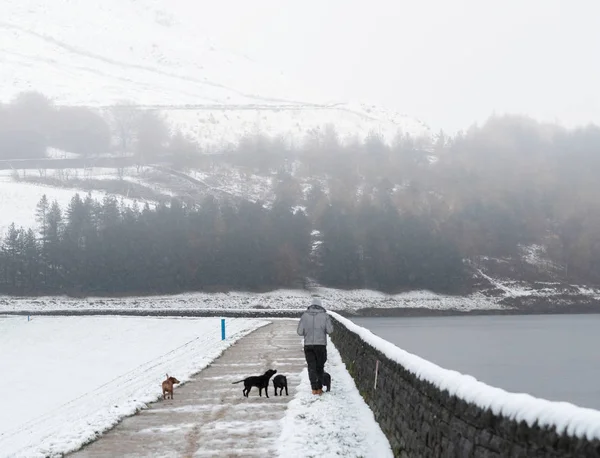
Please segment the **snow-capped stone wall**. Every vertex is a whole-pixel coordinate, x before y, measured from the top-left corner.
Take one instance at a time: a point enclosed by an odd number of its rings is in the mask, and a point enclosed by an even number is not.
[[[535,457],[600,457],[600,412],[577,407],[571,404],[546,401],[524,394],[516,394],[486,385],[469,376],[445,369],[404,351],[335,313],[330,312],[334,319],[334,332],[331,337],[355,383],[387,437],[396,457],[501,457],[512,456]]]

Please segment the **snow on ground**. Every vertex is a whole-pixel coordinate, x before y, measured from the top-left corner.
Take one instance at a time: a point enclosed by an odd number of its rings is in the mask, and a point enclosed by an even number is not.
[[[80,155],[59,149],[51,147],[48,147],[46,152],[46,156],[49,158],[54,159],[76,159],[80,157]]]
[[[268,202],[274,199],[272,177],[259,175],[251,172],[247,172],[230,166],[223,165],[221,166],[213,166],[208,173],[200,170],[190,170],[188,174],[191,177],[204,183],[207,188],[227,194],[243,198],[254,202],[259,201]]]
[[[481,269],[477,269],[477,273],[495,287],[503,292],[507,297],[511,297],[528,296],[532,294],[532,290],[530,289],[519,288],[518,285],[508,285],[505,281],[504,283],[499,280],[495,279],[488,275],[484,273]]]
[[[353,107],[347,104],[334,104],[318,106],[312,106],[308,104],[280,105],[247,105],[226,107],[228,104],[211,109],[172,109],[164,111],[167,119],[173,127],[208,148],[218,148],[237,143],[244,137],[257,133],[273,138],[279,138],[288,146],[298,145],[307,139],[314,132],[323,131],[327,125],[334,126],[342,144],[349,143],[356,139],[363,139],[373,132],[378,132],[384,142],[391,144],[400,132],[406,132],[419,136],[430,136],[429,128],[419,121],[406,116],[400,118],[391,112],[380,111],[375,115],[368,114],[368,107],[363,106]]]
[[[70,167],[57,169],[43,169],[43,177],[63,181],[67,184],[69,180],[77,180],[94,179],[101,180],[118,179],[120,172],[118,168],[106,167],[80,167],[76,168]],[[38,169],[19,169],[18,167],[13,171],[0,171],[0,176],[6,177],[10,173],[11,177],[15,176],[22,179],[29,177],[39,178],[40,176]],[[129,174],[131,175],[135,174],[136,167],[128,167],[122,169],[123,175]]]
[[[35,216],[36,207],[41,198],[45,193],[50,203],[56,199],[64,212],[75,194],[79,193],[83,199],[90,192],[92,197],[100,202],[108,194],[100,191],[90,191],[71,189],[67,189],[25,182],[15,181],[6,173],[1,173],[0,178],[0,218],[0,237],[4,236],[10,224],[14,222],[17,227],[22,226],[27,229],[37,227]],[[134,200],[115,195],[115,197],[127,205],[133,205]],[[31,174],[37,174],[37,171],[30,171]]]
[[[154,171],[149,167],[143,167],[138,171],[138,167],[125,167],[121,168],[107,167],[88,167],[84,168],[66,168],[50,170],[46,170],[44,177],[61,181],[63,187],[77,189],[77,181],[72,180],[120,180],[145,186],[150,188],[154,191],[169,197],[177,195],[173,190],[162,185],[157,184],[152,175]],[[32,175],[38,176],[38,172],[30,170],[17,170],[21,177],[25,173]],[[79,192],[87,192],[85,189]]]
[[[576,406],[566,402],[553,402],[522,393],[512,393],[483,383],[471,376],[443,368],[406,351],[375,335],[367,329],[359,326],[335,313],[331,314],[351,331],[356,333],[362,340],[405,368],[422,380],[426,380],[440,389],[458,397],[483,409],[489,409],[496,415],[501,415],[518,421],[526,421],[530,427],[536,423],[542,426],[556,427],[558,434],[565,432],[570,436],[585,437],[590,440],[600,439],[600,411]]]
[[[232,196],[253,201],[272,201],[274,197],[272,187],[272,178],[268,176],[262,176],[240,170],[230,166],[212,166],[210,173],[194,170],[190,170],[186,175],[199,183],[191,182],[169,173],[167,168],[159,168],[150,166],[140,167],[125,167],[121,168],[107,167],[87,167],[54,169],[44,170],[43,175],[45,179],[57,180],[61,182],[61,187],[77,189],[81,181],[92,180],[121,180],[151,188],[154,192],[162,194],[166,197],[196,195],[200,193]],[[0,177],[6,180],[13,180],[17,178],[40,177],[40,172],[36,169],[20,169],[0,171]]]
[[[43,177],[63,181],[67,184],[69,180],[85,180],[89,179],[102,180],[113,180],[130,178],[134,179],[138,177],[142,178],[146,176],[145,169],[139,172],[136,167],[125,167],[121,168],[109,167],[67,167],[58,169],[47,169],[43,171]],[[17,167],[14,171],[4,170],[0,172],[0,176],[6,179],[10,175],[11,178],[17,175],[21,178],[32,177],[40,178],[40,172],[36,169],[20,169]]]
[[[519,245],[522,259],[527,263],[549,272],[563,270],[560,266],[548,259],[547,250],[545,246],[537,244],[532,244],[530,245]]]
[[[289,404],[283,422],[282,431],[278,441],[278,454],[282,457],[362,457],[370,456],[384,458],[393,456],[390,444],[376,421],[372,412],[361,396],[345,366],[338,351],[329,340],[328,351],[328,361],[325,369],[331,375],[332,383],[331,391],[319,397],[312,395],[307,370],[303,370],[297,394]]]
[[[434,310],[449,310],[466,312],[476,310],[501,310],[512,308],[499,302],[506,297],[534,296],[551,298],[558,292],[551,286],[535,290],[507,282],[501,284],[496,280],[492,279],[495,284],[500,284],[505,294],[497,297],[488,297],[481,293],[475,293],[468,296],[451,296],[434,293],[426,290],[419,290],[392,295],[372,290],[342,290],[322,287],[305,290],[284,289],[261,293],[235,291],[223,293],[212,293],[194,292],[171,295],[118,297],[96,297],[78,298],[59,296],[25,297],[0,296],[0,312],[29,311],[33,313],[66,310],[92,311],[97,310],[157,310],[184,311],[203,310],[210,311],[229,310],[244,311],[269,310],[297,310],[306,308],[310,303],[312,293],[322,296],[324,306],[329,310],[350,312],[368,308],[390,309],[397,308],[418,308]],[[563,295],[600,299],[600,291],[596,289],[572,285],[569,291],[559,291]]]
[[[154,180],[152,178],[151,173],[146,169],[142,169],[139,174],[138,172],[126,174],[123,179],[129,182],[137,184],[151,188],[155,192],[167,197],[186,196],[186,193],[179,190],[175,191],[173,186],[167,186],[163,184],[159,184]]]
[[[356,310],[362,308],[396,308],[400,307],[413,308],[425,308],[439,310],[456,310],[465,311],[481,309],[501,309],[505,307],[496,303],[491,299],[479,294],[475,294],[468,296],[452,296],[440,294],[425,290],[419,290],[391,295],[371,290],[341,290],[329,288],[321,288],[317,291],[327,304],[335,304],[337,309],[345,309]]]
[[[2,63],[0,67],[0,102],[12,99],[18,92],[36,90],[56,100],[57,104],[108,106],[124,100],[147,106],[161,106],[168,121],[203,144],[219,144],[235,142],[242,136],[259,131],[269,135],[289,135],[301,140],[308,132],[333,123],[342,137],[355,134],[365,136],[372,132],[381,132],[386,139],[391,139],[399,132],[430,135],[429,128],[420,121],[396,112],[362,104],[330,104],[327,97],[242,54],[222,47],[207,35],[214,25],[201,7],[187,1],[145,0],[106,0],[98,4],[65,0],[3,0],[3,14],[0,23],[0,35]]]
[[[495,288],[502,291],[503,295],[498,299],[509,298],[538,297],[550,297],[559,295],[576,297],[583,296],[592,299],[600,299],[600,290],[596,288],[580,285],[569,285],[558,282],[537,282],[531,283],[529,282],[495,278],[484,273],[482,269],[477,269],[477,273],[491,284]]]
[[[311,292],[303,290],[278,290],[265,293],[235,292],[225,293],[191,293],[142,297],[122,297],[118,298],[100,297],[77,298],[63,297],[16,297],[0,296],[0,311],[31,311],[80,310],[174,310],[182,311],[189,310],[235,310],[242,311],[264,309],[280,310],[303,309],[310,305]],[[351,311],[366,308],[414,308],[419,307],[438,310],[449,310],[500,309],[504,307],[483,296],[455,297],[438,295],[427,291],[417,291],[395,295],[389,295],[369,290],[354,290],[350,291],[321,288],[315,290],[323,299],[324,306],[330,310],[346,310]]]
[[[183,382],[208,365],[236,340],[268,322],[263,320],[241,319],[227,319],[228,340],[220,341],[220,320],[216,318],[197,319],[117,317],[36,317],[29,323],[25,317],[0,317],[0,373],[4,375],[0,381],[0,392],[5,394],[2,404],[2,411],[11,415],[0,415],[0,455],[31,458],[58,455],[78,448],[118,422],[123,417],[132,414],[161,396],[161,384],[167,372]]]

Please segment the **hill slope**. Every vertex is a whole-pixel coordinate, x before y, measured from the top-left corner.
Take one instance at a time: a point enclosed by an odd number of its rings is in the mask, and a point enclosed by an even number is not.
[[[81,0],[58,0],[50,3],[39,0],[5,0],[3,4],[4,15],[0,22],[0,53],[3,63],[0,69],[0,77],[5,84],[0,89],[0,100],[7,101],[23,90],[36,90],[54,99],[59,104],[105,107],[123,101],[159,108],[173,125],[198,139],[200,143],[217,145],[235,141],[242,135],[258,131],[275,136],[281,135],[294,142],[313,129],[332,123],[342,136],[363,136],[375,131],[389,141],[400,131],[417,135],[429,135],[429,128],[418,120],[376,107],[357,103],[337,103],[325,100],[285,78],[282,74],[259,64],[247,57],[222,49],[198,30],[185,5],[159,0],[110,0],[95,4]]]

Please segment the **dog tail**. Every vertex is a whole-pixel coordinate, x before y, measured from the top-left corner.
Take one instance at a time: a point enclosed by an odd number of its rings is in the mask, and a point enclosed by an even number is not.
[[[240,381],[232,382],[232,384],[237,384],[245,381],[243,380],[238,380]]]

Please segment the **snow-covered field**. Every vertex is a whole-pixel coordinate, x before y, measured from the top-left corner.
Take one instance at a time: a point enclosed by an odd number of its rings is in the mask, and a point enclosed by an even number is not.
[[[353,380],[346,368],[337,349],[330,343],[328,347],[328,360],[325,369],[332,377],[332,390],[320,397],[312,396],[307,370],[302,371],[300,384],[295,398],[289,403],[278,444],[279,457],[331,457],[348,456],[385,458],[393,456],[390,444],[376,421],[372,412],[359,393]]]
[[[56,456],[78,448],[118,422],[122,417],[133,414],[148,403],[157,400],[161,394],[161,383],[167,372],[183,382],[206,366],[236,340],[268,322],[263,320],[241,319],[227,319],[228,339],[220,341],[220,320],[216,318],[197,319],[113,317],[36,317],[29,323],[25,317],[0,317],[0,391],[4,394],[0,418],[0,457],[33,457]]]
[[[406,351],[375,335],[370,331],[333,312],[334,317],[351,331],[355,333],[365,342],[421,379],[431,383],[442,391],[446,390],[453,395],[485,410],[489,409],[496,415],[507,417],[518,422],[525,421],[530,427],[537,423],[541,427],[555,427],[559,435],[565,433],[571,436],[584,437],[590,440],[600,439],[600,411],[579,407],[567,402],[553,402],[522,393],[511,393],[499,388],[493,387],[479,381],[471,376],[443,368]]]
[[[138,168],[136,167],[124,167],[120,169],[111,167],[66,168],[49,170],[45,171],[44,178],[61,181],[61,188],[71,188],[77,190],[80,181],[97,180],[121,180],[125,182],[138,184],[150,188],[155,192],[170,197],[178,194],[168,187],[158,184],[152,177],[153,170],[152,167],[146,166]],[[37,170],[22,170],[15,170],[21,178],[25,178],[25,173],[28,176],[39,176]],[[87,193],[87,190],[80,190],[79,193]],[[47,186],[40,185],[43,191]],[[126,195],[118,198],[126,197],[130,197]],[[2,173],[0,170],[0,177]]]

